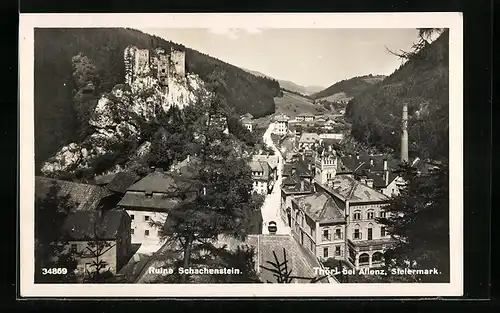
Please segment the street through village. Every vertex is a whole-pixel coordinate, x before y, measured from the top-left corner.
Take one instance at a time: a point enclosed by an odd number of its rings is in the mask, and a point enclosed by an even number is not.
[[[278,164],[277,175],[277,179],[274,185],[272,192],[266,196],[265,201],[261,209],[263,221],[263,227],[262,234],[269,234],[268,228],[269,222],[273,221],[276,222],[277,230],[276,234],[289,234],[291,229],[287,226],[285,224],[281,218],[279,213],[281,202],[280,192],[280,188],[282,180],[283,158],[278,148],[276,147],[271,138],[271,135],[274,128],[274,123],[271,123],[266,131],[263,136],[263,140],[265,144],[273,149],[279,160]]]

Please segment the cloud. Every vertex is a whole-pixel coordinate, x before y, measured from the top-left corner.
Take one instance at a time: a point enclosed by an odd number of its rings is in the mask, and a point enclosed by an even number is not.
[[[243,32],[254,35],[255,34],[260,34],[262,31],[262,29],[256,28],[210,28],[208,31],[213,34],[225,36],[232,40],[237,39],[239,38],[241,33]]]

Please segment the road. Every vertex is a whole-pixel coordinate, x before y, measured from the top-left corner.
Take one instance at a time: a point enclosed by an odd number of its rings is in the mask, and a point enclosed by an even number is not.
[[[277,234],[290,234],[290,228],[284,223],[279,215],[279,213],[281,202],[281,192],[280,188],[282,180],[283,158],[281,153],[278,149],[274,144],[271,138],[271,134],[274,128],[274,123],[271,123],[266,131],[263,136],[263,140],[266,145],[272,148],[279,159],[278,168],[277,170],[278,176],[271,194],[267,195],[264,203],[261,209],[263,220],[263,234],[270,234],[267,227],[269,222],[272,221],[276,222],[277,228]]]

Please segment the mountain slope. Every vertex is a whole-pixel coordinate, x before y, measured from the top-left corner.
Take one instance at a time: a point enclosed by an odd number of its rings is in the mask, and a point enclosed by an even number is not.
[[[448,158],[449,96],[449,71],[448,56],[449,34],[446,30],[440,37],[425,47],[413,58],[408,61],[378,85],[356,97],[347,104],[346,115],[352,124],[352,135],[359,141],[379,148],[392,150],[397,152],[400,148],[400,127],[403,103],[408,103],[408,125],[410,157],[433,158],[437,159]]]
[[[315,100],[326,100],[334,102],[343,101],[348,101],[354,97],[360,94],[377,83],[383,80],[386,77],[382,75],[369,75],[356,77],[338,82],[327,88],[309,96]]]
[[[287,90],[294,92],[296,92],[306,96],[320,91],[324,89],[324,87],[318,86],[302,86],[295,83],[291,81],[276,79],[269,76],[260,72],[246,69],[244,69],[244,70],[257,76],[265,77],[270,79],[277,80],[281,88]]]
[[[66,144],[83,139],[77,137],[76,114],[73,104],[74,83],[72,79],[72,57],[81,52],[95,63],[99,73],[99,87],[98,94],[111,91],[114,86],[123,82],[125,73],[123,54],[125,47],[132,45],[142,48],[152,49],[159,46],[169,50],[171,46],[186,53],[186,71],[197,75],[204,81],[210,80],[210,76],[217,76],[223,83],[222,93],[228,103],[240,113],[250,113],[256,117],[272,114],[275,110],[273,97],[280,94],[279,82],[261,77],[256,77],[239,68],[180,45],[132,29],[114,28],[84,28],[62,29],[36,28],[35,33],[34,93],[35,99],[35,168],[39,170],[41,163]]]

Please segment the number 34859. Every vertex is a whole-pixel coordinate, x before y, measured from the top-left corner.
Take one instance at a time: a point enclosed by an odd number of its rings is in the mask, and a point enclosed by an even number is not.
[[[62,275],[67,274],[68,271],[67,268],[42,268],[42,275]]]

